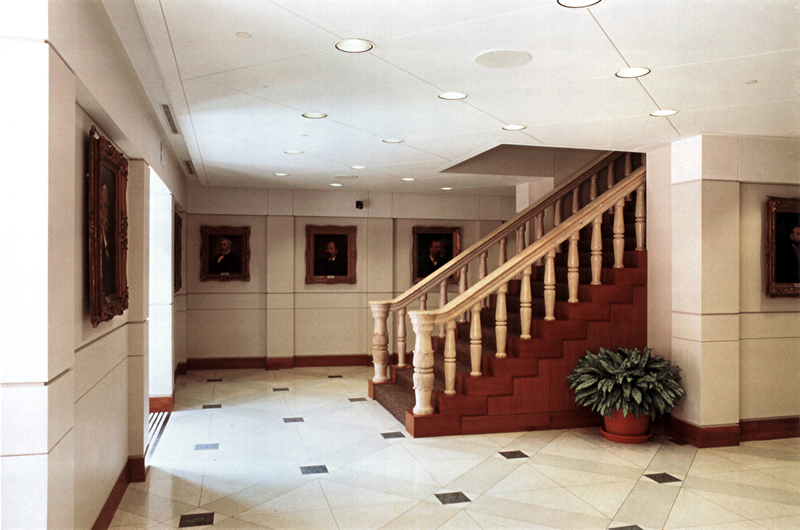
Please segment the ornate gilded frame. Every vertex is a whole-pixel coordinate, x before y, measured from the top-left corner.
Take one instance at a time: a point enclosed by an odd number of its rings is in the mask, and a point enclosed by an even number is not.
[[[427,226],[414,226],[412,229],[413,249],[412,254],[412,282],[417,283],[426,276],[420,276],[420,261],[425,255],[431,241],[436,240],[441,241],[442,249],[441,255],[443,256],[445,263],[461,252],[461,227]],[[448,283],[457,283],[459,274],[458,272],[448,277]]]
[[[128,160],[108,139],[100,135],[93,125],[89,133],[88,146],[87,205],[88,227],[89,289],[91,324],[96,328],[101,322],[110,321],[114,316],[121,315],[129,305],[129,294],[127,280],[128,219],[127,215],[126,194],[128,175]]]
[[[800,198],[766,197],[766,240],[767,297],[800,297],[800,257],[792,247],[793,242],[791,236],[794,229],[800,226]],[[796,242],[799,246],[800,241]]]
[[[305,284],[321,283],[334,284],[339,283],[356,284],[356,240],[357,226],[326,226],[306,225],[306,271]],[[345,258],[346,263],[341,266],[342,270],[337,271],[333,274],[328,274],[321,270],[326,259],[326,248],[329,242],[333,242],[338,250],[336,259]]]
[[[249,263],[251,255],[249,238],[251,230],[249,226],[236,227],[224,226],[201,226],[201,250],[200,254],[201,264],[200,281],[250,281]],[[232,242],[230,252],[237,260],[232,269],[222,269],[216,270],[212,261],[219,258],[219,246],[224,238]]]

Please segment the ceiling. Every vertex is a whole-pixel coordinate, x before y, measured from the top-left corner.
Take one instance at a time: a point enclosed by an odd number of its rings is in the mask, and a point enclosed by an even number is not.
[[[568,9],[551,0],[192,0],[103,0],[179,158],[191,161],[200,184],[216,186],[329,189],[332,182],[344,185],[341,189],[400,192],[451,193],[514,195],[514,185],[558,172],[565,149],[637,151],[700,133],[800,137],[800,8],[798,0],[603,0],[590,8]],[[514,67],[481,66],[475,58],[486,51],[511,50],[530,53],[530,62]],[[362,38],[375,44],[367,53],[342,53],[334,45],[344,38]],[[619,79],[614,73],[629,66],[644,66],[653,72],[638,79]],[[169,105],[179,134],[171,133],[161,105]],[[446,90],[466,93],[466,99],[451,101],[437,97]],[[659,109],[679,110],[673,117],[653,117],[648,114]],[[328,114],[324,119],[303,118],[309,110]],[[506,124],[526,124],[523,131],[503,131]],[[527,163],[542,156],[550,163]],[[403,143],[384,143],[387,138],[403,139]]]

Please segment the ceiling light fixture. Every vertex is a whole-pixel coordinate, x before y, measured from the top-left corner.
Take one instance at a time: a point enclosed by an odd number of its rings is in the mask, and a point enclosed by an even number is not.
[[[237,37],[245,39],[251,38],[252,35],[250,33],[246,32],[237,32],[236,35]]]
[[[278,177],[286,177],[290,175],[287,173],[274,173],[273,176]]]
[[[615,76],[621,78],[636,78],[644,76],[650,73],[652,71],[648,68],[642,67],[628,67],[630,68],[623,69],[615,73]]]
[[[678,113],[680,111],[669,109],[660,109],[650,113],[650,116],[657,117],[667,117],[672,116]]]
[[[491,68],[510,68],[523,65],[531,61],[532,57],[530,53],[523,51],[502,49],[504,50],[494,50],[483,52],[475,57],[475,61],[478,65]]]
[[[408,177],[404,177],[399,180],[407,182],[416,181],[416,178]]]
[[[335,44],[336,49],[348,53],[361,53],[369,51],[374,48],[374,43],[364,39],[352,38],[340,41]]]
[[[394,144],[398,144],[404,142],[404,140],[403,139],[395,138],[386,138],[382,139],[382,142],[387,143]]]
[[[745,82],[745,85],[750,85],[757,84],[758,82],[758,80],[753,79]]]
[[[451,187],[442,187],[439,189],[447,191],[454,189]]]
[[[319,112],[314,111],[310,112],[306,112],[302,114],[302,117],[309,119],[322,119],[327,117],[328,115],[322,112]]]
[[[334,178],[336,179],[347,180],[356,179],[359,177],[355,175],[335,175]]]
[[[330,183],[330,186],[335,187],[341,187],[344,185],[340,183]]]
[[[287,154],[294,155],[298,154],[302,154],[305,152],[301,150],[284,150],[284,153]]]
[[[508,131],[520,131],[526,129],[527,127],[526,125],[518,124],[508,124],[504,126],[503,125],[502,129]]]
[[[438,93],[438,98],[445,100],[461,100],[467,98],[467,94],[459,92],[451,91],[446,92]]]
[[[358,165],[352,165],[354,166],[350,166],[349,165],[350,169],[359,170],[367,169],[366,166]]]
[[[571,8],[582,8],[589,7],[596,4],[602,0],[557,0],[558,4],[564,7]]]

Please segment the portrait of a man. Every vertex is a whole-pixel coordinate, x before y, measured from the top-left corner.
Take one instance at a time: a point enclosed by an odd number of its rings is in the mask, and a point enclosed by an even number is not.
[[[315,260],[314,276],[347,276],[347,253],[339,251],[343,238],[346,245],[346,236],[332,236],[327,238],[322,235],[318,235],[314,237],[324,242],[324,252],[320,253],[320,257]],[[336,238],[341,240],[337,243]]]
[[[776,218],[775,251],[775,283],[800,283],[800,216],[792,213],[777,213]]]
[[[356,226],[340,226],[330,225],[324,226],[306,225],[306,284],[336,284],[341,283],[356,284]]]
[[[416,282],[422,280],[442,267],[460,252],[460,227],[413,227],[413,267],[412,280]],[[447,279],[451,282],[456,282],[456,276],[454,275]]]
[[[217,251],[211,254],[209,265],[209,273],[214,274],[226,274],[237,273],[241,271],[241,259],[237,253],[233,251],[233,242],[228,237],[221,237],[217,243]]]
[[[219,227],[201,226],[201,281],[226,281],[231,280],[250,281],[249,267],[250,249],[249,243],[250,227]]]

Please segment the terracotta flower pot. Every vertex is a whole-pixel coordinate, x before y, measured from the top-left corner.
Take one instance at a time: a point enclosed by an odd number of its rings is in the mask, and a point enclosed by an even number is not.
[[[648,431],[650,416],[646,414],[641,414],[638,419],[631,413],[624,417],[622,410],[618,410],[609,417],[604,415],[605,428],[601,430],[604,436],[609,440],[621,443],[642,443],[648,440],[652,435]]]

